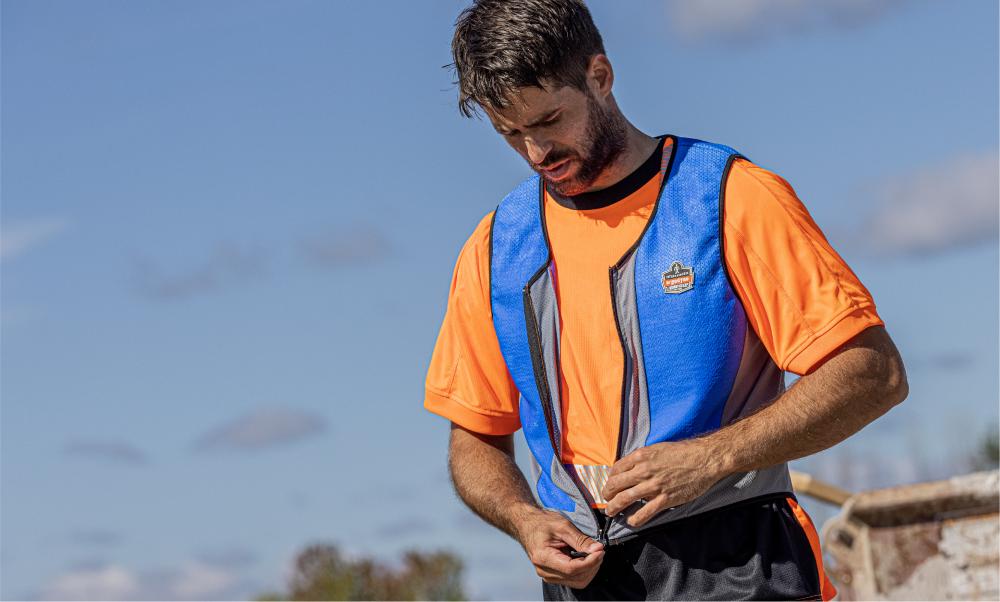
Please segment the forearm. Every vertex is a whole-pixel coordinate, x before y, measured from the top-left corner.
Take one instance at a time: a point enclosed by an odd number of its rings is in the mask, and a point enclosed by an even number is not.
[[[860,335],[812,374],[803,376],[790,388],[767,407],[704,438],[712,458],[718,463],[722,474],[759,469],[806,456],[828,448],[844,440],[886,412],[908,394],[905,373],[897,351],[883,329],[871,328]]]
[[[517,540],[521,540],[518,530],[532,515],[543,511],[537,504],[526,480],[514,460],[512,440],[483,437],[457,427],[452,429],[449,451],[449,469],[454,486],[461,499],[480,517]]]

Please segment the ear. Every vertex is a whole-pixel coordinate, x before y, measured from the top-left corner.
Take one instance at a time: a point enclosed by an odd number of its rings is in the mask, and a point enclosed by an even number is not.
[[[614,75],[612,67],[609,60],[606,55],[600,53],[593,56],[590,61],[587,74],[587,81],[593,94],[598,98],[605,99],[611,92],[614,79]]]

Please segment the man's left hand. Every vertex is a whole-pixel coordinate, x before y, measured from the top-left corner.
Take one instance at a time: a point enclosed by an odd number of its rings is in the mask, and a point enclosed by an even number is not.
[[[627,523],[634,528],[638,528],[664,509],[675,507],[697,498],[726,474],[705,439],[690,439],[681,441],[659,443],[640,448],[618,460],[611,468],[602,494],[608,502],[604,512],[609,516],[613,516],[641,499],[647,502],[627,519]]]

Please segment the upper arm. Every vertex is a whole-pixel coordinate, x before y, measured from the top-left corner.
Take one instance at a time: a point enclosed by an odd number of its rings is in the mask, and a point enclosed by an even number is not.
[[[494,435],[482,433],[468,429],[457,423],[453,422],[451,424],[450,446],[453,451],[462,447],[466,442],[478,440],[506,453],[513,458],[515,454],[514,447],[513,434]]]
[[[872,326],[884,326],[871,295],[845,261],[832,247],[788,182],[776,174],[744,159],[734,161],[725,186],[724,229],[725,261],[735,289],[745,308],[748,320],[780,369],[802,375],[813,371],[840,346]]]
[[[502,355],[492,322],[489,289],[489,229],[492,216],[491,211],[481,221],[461,249],[453,273],[444,320],[441,325],[426,377],[424,407],[471,431],[491,435],[510,435],[520,428],[518,405],[519,395]]]
[[[871,382],[872,386],[882,391],[885,401],[901,402],[908,394],[908,384],[904,364],[897,348],[884,326],[872,326],[854,336],[839,346],[820,362],[819,368],[829,362],[836,370],[856,379],[863,379]]]

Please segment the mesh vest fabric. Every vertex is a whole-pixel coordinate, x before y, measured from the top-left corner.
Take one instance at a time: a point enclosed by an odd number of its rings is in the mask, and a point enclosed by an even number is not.
[[[781,374],[761,349],[725,270],[722,246],[722,190],[730,164],[740,154],[730,147],[691,138],[674,137],[663,157],[661,189],[647,226],[633,246],[609,270],[609,288],[626,365],[622,377],[619,458],[643,446],[693,437],[712,431],[778,396],[782,386]],[[638,532],[624,522],[637,507],[627,509],[609,520],[606,533],[599,533],[598,519],[591,507],[596,493],[594,481],[560,460],[559,340],[560,317],[554,284],[557,275],[545,226],[541,178],[536,175],[524,181],[497,206],[490,232],[490,295],[493,323],[504,359],[520,394],[519,409],[526,440],[532,453],[532,474],[539,502],[566,515],[583,533],[614,542],[632,537]],[[661,513],[642,526],[640,530],[763,494],[792,491],[785,463],[763,470],[729,475],[696,500]]]

